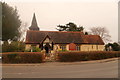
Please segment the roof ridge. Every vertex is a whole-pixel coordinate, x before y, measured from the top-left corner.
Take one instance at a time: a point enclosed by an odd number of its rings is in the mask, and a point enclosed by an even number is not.
[[[87,36],[100,36],[98,35],[84,35]]]
[[[28,30],[26,31],[37,32],[53,32],[66,33],[82,33],[84,32],[74,31],[42,31],[32,30]]]

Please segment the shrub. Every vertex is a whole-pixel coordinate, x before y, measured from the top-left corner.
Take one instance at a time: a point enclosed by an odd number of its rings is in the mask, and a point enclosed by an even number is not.
[[[16,53],[12,54],[8,54],[7,56],[9,60],[9,62],[14,63],[20,62],[18,61],[19,59],[17,58],[18,54],[14,54]],[[17,60],[17,59],[18,59],[18,60]]]
[[[88,51],[90,52],[86,51],[82,51],[80,52],[59,52],[58,55],[58,61],[64,62],[68,62],[81,61],[95,60],[105,59],[109,58],[120,57],[120,51]]]
[[[32,46],[32,52],[41,52],[40,48],[34,46],[33,48]]]
[[[10,43],[9,44],[6,40],[2,45],[2,52],[24,52],[25,48],[25,43],[24,42],[14,41]]]
[[[59,49],[58,52],[67,52],[66,48],[65,50]]]
[[[10,52],[12,53],[8,52],[10,53],[2,53],[2,62],[5,63],[42,63],[43,61],[44,56],[43,53],[37,52]]]
[[[25,50],[24,52],[31,52],[30,48],[29,50]]]

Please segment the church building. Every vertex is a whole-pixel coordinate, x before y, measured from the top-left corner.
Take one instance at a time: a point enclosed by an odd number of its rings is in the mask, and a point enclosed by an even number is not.
[[[47,52],[52,51],[66,50],[69,51],[103,51],[104,49],[104,43],[100,36],[98,35],[86,35],[82,32],[65,31],[40,31],[39,26],[38,28],[37,21],[35,15],[35,13],[34,13],[31,25],[29,28],[28,32],[27,30],[26,38],[26,42],[25,40],[26,46],[26,50],[31,50],[33,46],[41,49],[42,50],[47,50]]]

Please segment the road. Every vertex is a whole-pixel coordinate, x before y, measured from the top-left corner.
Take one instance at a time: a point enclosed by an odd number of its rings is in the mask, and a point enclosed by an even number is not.
[[[16,65],[18,66],[7,65],[3,66],[3,75],[2,73],[3,78],[117,78],[118,76],[118,62],[116,59],[115,61],[105,62],[99,63],[101,62],[93,63],[84,63],[76,62],[70,63],[66,64],[68,63],[51,62],[47,63],[43,63],[39,65]]]

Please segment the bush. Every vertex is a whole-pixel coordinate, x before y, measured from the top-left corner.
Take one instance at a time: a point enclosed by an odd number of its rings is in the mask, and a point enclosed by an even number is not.
[[[24,42],[14,41],[10,43],[9,44],[6,40],[2,45],[2,52],[24,52],[25,48],[25,43]]]
[[[41,52],[40,48],[36,47],[32,47],[32,52]]]
[[[41,49],[39,47],[33,46],[32,49],[28,49],[23,52],[41,52]]]
[[[69,50],[64,49],[66,50],[59,49],[58,52],[67,52]]]
[[[59,52],[58,55],[58,61],[63,62],[68,62],[81,61],[95,60],[107,59],[108,58],[120,57],[120,51],[88,51],[90,52],[86,51],[82,51],[80,52]]]
[[[42,63],[44,58],[44,57],[43,53],[37,52],[10,52],[8,53],[2,53],[2,62],[5,63]]]

